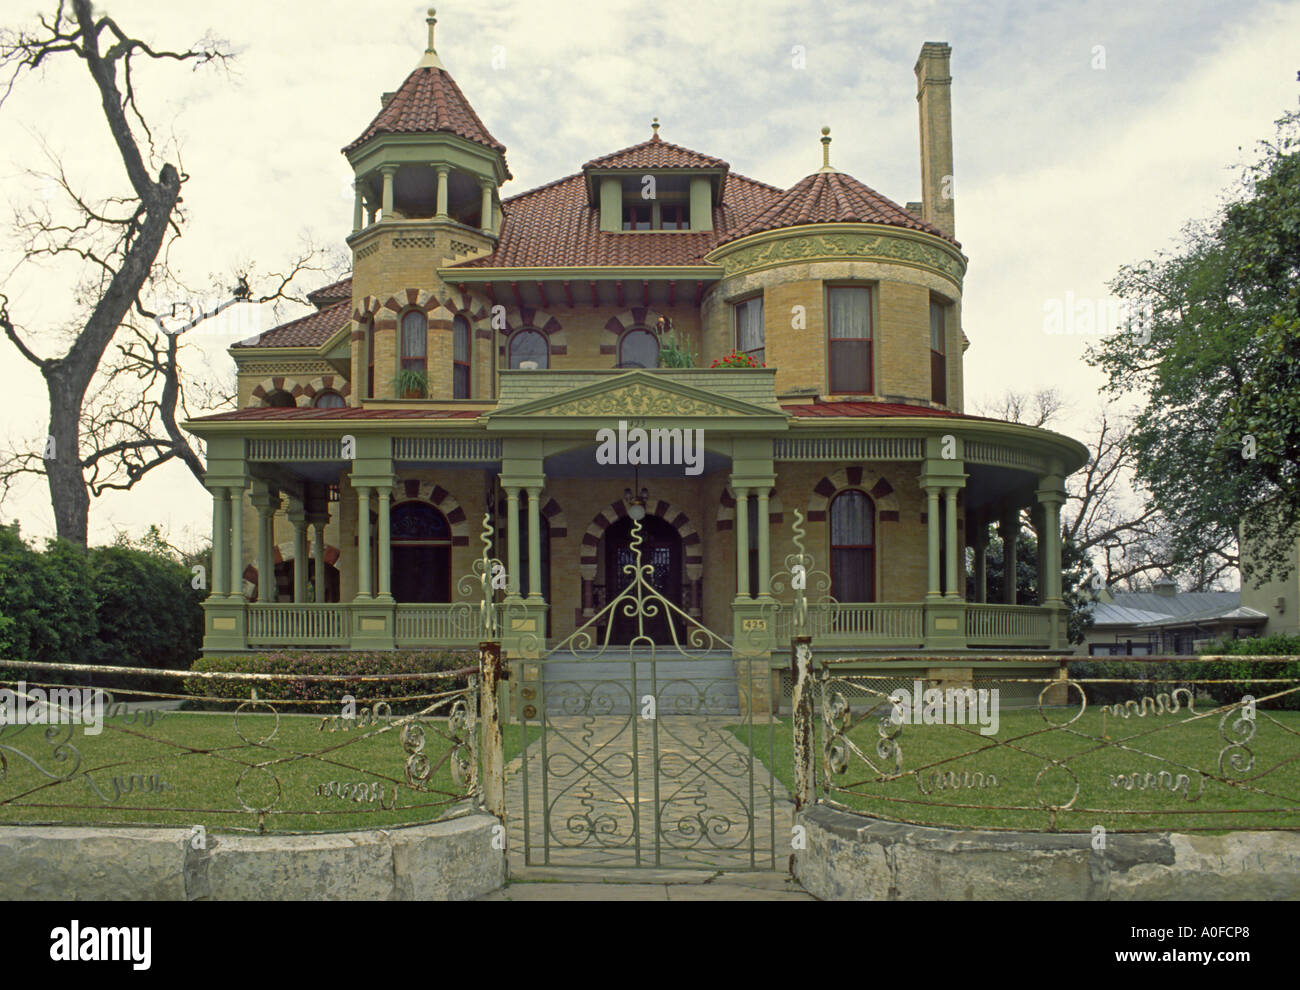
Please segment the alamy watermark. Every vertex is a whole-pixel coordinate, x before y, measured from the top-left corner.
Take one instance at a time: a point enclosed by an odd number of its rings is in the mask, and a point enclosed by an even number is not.
[[[999,724],[999,689],[977,689],[966,687],[924,688],[921,680],[915,680],[911,696],[901,690],[889,695],[893,710],[888,718],[896,725],[931,725],[935,724],[958,725],[979,724],[981,736],[997,735]]]
[[[619,420],[617,432],[611,428],[600,429],[596,435],[596,462],[602,465],[683,465],[687,476],[697,476],[703,473],[703,429],[646,429],[641,426],[642,420]]]
[[[52,688],[48,690],[38,687],[28,688],[25,682],[18,681],[15,690],[0,689],[0,727],[11,725],[23,726],[30,725],[83,725],[86,735],[97,735],[102,732],[106,703],[105,692],[101,689]]]

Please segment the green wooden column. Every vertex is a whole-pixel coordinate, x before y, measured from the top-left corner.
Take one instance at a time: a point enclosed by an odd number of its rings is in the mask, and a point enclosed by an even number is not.
[[[392,601],[391,586],[391,551],[390,508],[391,486],[377,486],[376,491],[378,510],[378,600]]]
[[[357,562],[358,570],[357,599],[372,599],[371,531],[370,508],[371,486],[363,485],[357,487],[358,519],[358,549]]]
[[[529,575],[529,591],[528,598],[542,601],[541,577],[541,542],[540,501],[541,489],[536,486],[530,486],[525,489],[528,500]]]
[[[748,526],[749,522],[748,503],[749,487],[735,487],[734,491],[736,502],[736,553],[737,599],[746,599],[750,597],[748,560],[749,542]]]
[[[757,490],[757,511],[758,588],[754,589],[756,596],[766,598],[770,596],[770,488],[760,486]]]
[[[364,185],[361,179],[357,178],[353,183],[354,189],[354,200],[353,233],[359,232],[363,228],[364,220]]]
[[[326,586],[324,530],[328,522],[328,517],[312,516],[310,520],[313,534],[312,545],[313,579],[315,592],[314,601],[320,604],[326,600],[325,590]]]
[[[263,604],[275,601],[275,581],[273,559],[274,517],[281,505],[281,501],[274,487],[266,482],[254,480],[252,502],[257,512],[258,521],[257,538],[257,569],[258,573],[257,600]]]
[[[449,166],[443,165],[435,165],[437,177],[436,206],[436,218],[447,219],[448,185]]]
[[[947,486],[944,490],[945,508],[945,518],[944,522],[946,555],[945,598],[956,599],[965,597],[958,589],[959,570],[958,565],[957,517],[957,488]]]
[[[518,598],[520,593],[519,571],[520,567],[519,498],[520,487],[515,485],[507,485],[505,489],[507,502],[507,532],[508,552],[507,575],[507,595],[511,598]]]
[[[936,486],[925,486],[927,510],[927,600],[936,600],[942,597],[940,566],[940,524],[939,501],[940,489]]]
[[[381,166],[383,183],[382,190],[382,220],[387,221],[393,219],[394,205],[394,183],[396,166]]]
[[[1017,546],[1019,526],[1019,507],[1011,507],[1004,510],[999,529],[1003,544],[1003,558],[1004,590],[1003,599],[1005,604],[1012,605],[1017,604],[1017,584],[1016,580],[1017,566]]]
[[[229,594],[232,599],[244,600],[243,583],[244,562],[243,557],[243,504],[244,486],[230,488],[231,505],[230,552],[230,581]]]
[[[293,602],[304,603],[307,599],[307,591],[309,564],[308,555],[307,516],[301,501],[295,500],[291,503],[288,518],[293,528],[294,573],[293,592]]]
[[[230,569],[228,560],[230,551],[230,489],[224,486],[212,489],[213,505],[213,531],[211,564],[212,576],[210,596],[219,598],[228,596]]]

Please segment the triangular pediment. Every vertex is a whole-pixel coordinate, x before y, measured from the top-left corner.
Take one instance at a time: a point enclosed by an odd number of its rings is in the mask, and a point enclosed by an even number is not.
[[[645,371],[628,371],[599,381],[557,391],[544,397],[501,408],[488,415],[489,419],[527,417],[585,418],[617,416],[667,418],[771,417],[786,418],[777,405],[762,405],[720,393],[715,388],[707,389]]]

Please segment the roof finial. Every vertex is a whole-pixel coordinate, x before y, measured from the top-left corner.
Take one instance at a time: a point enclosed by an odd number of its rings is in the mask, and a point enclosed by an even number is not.
[[[658,133],[660,125],[659,118],[655,116],[652,123],[652,130],[653,132],[651,140],[659,140]]]
[[[831,140],[829,126],[824,126],[821,130],[822,137],[821,141],[823,148],[823,162],[822,171],[832,171],[829,160],[829,155]]]
[[[418,64],[417,68],[428,67],[440,69],[444,68],[436,52],[435,43],[436,9],[431,7],[427,11],[426,22],[428,26],[428,45],[423,57]]]

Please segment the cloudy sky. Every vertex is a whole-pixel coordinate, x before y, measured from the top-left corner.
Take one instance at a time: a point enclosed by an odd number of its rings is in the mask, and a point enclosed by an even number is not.
[[[1220,0],[968,3],[688,0],[573,2],[558,0],[441,0],[437,50],[493,134],[506,145],[515,180],[502,190],[508,196],[578,170],[586,159],[645,139],[657,114],[665,139],[724,158],[739,172],[786,188],[820,166],[819,128],[832,126],[833,163],[899,203],[921,198],[913,67],[922,41],[952,44],[957,235],[971,260],[965,292],[967,406],[993,400],[1008,388],[1059,387],[1072,404],[1057,428],[1083,437],[1098,406],[1101,377],[1081,361],[1086,338],[1044,333],[1044,310],[1069,298],[1105,309],[1108,283],[1119,267],[1171,246],[1186,220],[1212,214],[1239,163],[1299,96],[1300,3]],[[129,32],[160,47],[184,48],[206,35],[227,40],[239,56],[228,72],[163,65],[137,76],[142,105],[160,140],[178,147],[189,180],[183,189],[188,222],[171,262],[190,284],[203,285],[247,258],[273,270],[307,237],[340,246],[351,225],[350,171],[339,149],[357,136],[418,60],[425,44],[425,6],[391,0],[297,2],[112,0],[102,6]],[[95,197],[129,189],[84,67],[66,58],[22,79],[0,113],[0,173],[7,205],[50,196],[49,186],[28,173],[56,154],[77,186]],[[187,471],[169,466],[130,493],[96,499],[91,506],[92,541],[160,522],[178,543],[194,543],[210,526],[210,501]],[[58,266],[17,268],[20,244],[0,215],[0,286],[36,351],[60,352],[76,273]],[[46,433],[44,382],[6,341],[0,343],[6,386],[0,393],[0,441],[13,445]],[[0,510],[36,537],[54,531],[44,479],[22,485]],[[0,25],[23,28],[55,4],[6,0]],[[233,372],[223,350],[234,338],[213,335],[201,341],[214,376]]]

